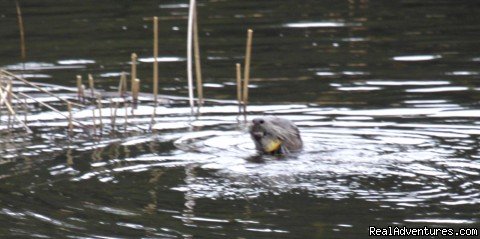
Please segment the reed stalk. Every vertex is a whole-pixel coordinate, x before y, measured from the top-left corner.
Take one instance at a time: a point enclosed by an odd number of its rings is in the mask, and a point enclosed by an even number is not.
[[[247,33],[246,52],[245,56],[244,77],[243,98],[243,107],[244,112],[242,112],[246,115],[247,114],[248,96],[248,89],[250,77],[250,70],[251,54],[252,44],[253,30],[249,29],[248,29]]]
[[[113,103],[112,99],[109,99],[109,103],[110,115],[110,120],[112,131],[114,130],[114,123],[113,108]]]
[[[91,75],[93,74],[88,74],[89,87],[91,92],[91,97],[94,98],[95,96],[94,80],[93,76]]]
[[[67,103],[68,117],[67,116],[68,120],[68,132],[71,134],[73,131],[73,120],[72,109],[72,105],[71,103]]]
[[[236,76],[237,94],[237,98],[239,109],[239,113],[241,113],[242,105],[242,86],[241,69],[241,65],[240,63],[236,63]]]
[[[151,130],[154,123],[156,114],[156,110],[158,103],[158,17],[154,16],[156,17],[153,17],[153,35],[154,33],[153,40],[153,52],[154,58],[153,73],[153,86],[154,104],[153,106],[154,108],[151,119],[150,126],[150,130]]]
[[[77,103],[72,102],[68,100],[66,100],[49,91],[46,90],[39,86],[20,77],[19,77],[12,73],[8,71],[4,70],[0,70],[0,72],[6,75],[22,82],[25,84],[30,86],[53,97],[54,97],[66,103],[70,103],[73,105],[79,106],[80,107],[84,107],[84,105]]]
[[[193,116],[194,110],[193,82],[192,61],[192,51],[193,29],[194,9],[195,3],[196,5],[195,0],[190,0],[189,12],[188,19],[187,42],[187,69],[188,87],[189,101],[191,109],[191,113]]]
[[[127,89],[126,90],[127,83],[126,74],[127,73],[123,72],[121,74],[118,90],[120,98],[121,97],[125,97],[125,93]]]
[[[23,65],[24,69],[25,68],[26,54],[25,34],[23,19],[20,5],[18,1],[15,1],[16,5],[16,9],[18,22],[20,35],[20,48],[21,58]]]
[[[149,129],[149,131],[152,131],[153,130],[153,126],[155,122],[155,119],[157,107],[155,105],[153,111],[154,112],[152,112],[150,124]]]
[[[77,97],[79,101],[82,101],[84,94],[83,95],[83,91],[82,76],[81,75],[77,75],[76,77],[77,93]]]
[[[96,119],[95,108],[93,108],[92,111],[92,116],[93,130],[95,136],[97,134],[96,123]]]
[[[24,98],[24,102],[22,103],[25,103],[21,105],[23,105],[24,113],[24,121],[27,125],[28,121],[28,116],[29,112],[27,100],[28,99]]]
[[[102,104],[101,100],[102,98],[101,93],[98,93],[97,96],[97,107],[99,110],[99,116],[100,128],[102,134],[103,131],[103,121],[102,108]]]
[[[67,119],[71,119],[72,118],[68,116],[51,106],[43,102],[38,100],[33,97],[23,93],[19,92],[18,94],[22,96],[30,99],[36,102],[41,105],[42,105],[58,114]],[[73,119],[71,120],[84,128],[86,126],[82,123]],[[69,106],[73,106],[75,104],[72,102],[67,102],[67,107],[69,103],[71,105]]]
[[[13,88],[13,84],[12,80],[9,80],[7,84],[7,99],[6,99],[9,104],[12,105]]]
[[[6,93],[6,100],[5,105],[6,103],[7,108],[12,105],[12,82],[10,79],[7,84]],[[11,111],[9,108],[8,117],[8,127],[9,131],[12,123],[12,117],[14,113],[13,108]]]
[[[140,84],[140,80],[138,79],[134,79],[132,83],[132,104],[133,102],[132,110],[133,112],[133,108],[136,108],[138,103],[139,90]]]
[[[115,130],[116,122],[117,112],[119,104],[118,102],[115,102],[114,110],[112,118],[112,129]]]
[[[3,105],[6,100],[7,95],[3,90],[2,91],[3,87],[0,87],[0,107]]]
[[[11,99],[9,101],[8,98],[10,94],[10,97],[16,97],[14,94],[13,94],[11,80],[6,87],[2,90],[2,87],[0,87],[0,106],[4,104],[5,104],[8,111],[9,117],[7,126],[9,131],[12,123],[11,117],[12,117],[22,125],[25,129],[27,133],[32,133],[31,129],[26,125],[26,123],[21,120],[16,113],[12,106]],[[18,96],[17,98],[19,101]]]
[[[127,133],[128,127],[128,109],[127,111],[128,106],[127,102],[124,103],[125,113],[124,128],[124,133]]]
[[[153,19],[153,31],[154,35],[153,40],[154,65],[153,66],[153,85],[154,103],[155,107],[157,106],[158,102],[157,103],[158,97],[158,17],[155,16]]]
[[[195,63],[195,73],[197,84],[197,89],[198,107],[201,107],[204,103],[203,98],[203,94],[202,73],[201,68],[200,53],[199,40],[198,27],[197,8],[196,3],[193,7],[194,9],[193,18],[194,16],[193,31],[194,55]]]
[[[136,53],[132,53],[131,56],[131,87],[133,93],[134,82],[137,78],[137,55]]]
[[[9,111],[11,116],[23,126],[27,132],[28,133],[32,133],[31,129],[20,119],[18,117],[15,111],[10,103],[6,101],[5,103],[7,108]],[[11,126],[9,121],[9,126],[8,124],[9,130]],[[10,122],[10,119],[9,120]]]
[[[0,84],[0,108],[1,110],[1,106],[5,104],[6,101],[7,103],[7,97],[8,93],[7,93],[9,89],[7,88],[9,87],[5,87],[5,89],[6,90],[2,90],[4,87],[4,86]],[[9,113],[7,109],[7,113],[9,117],[7,122],[7,126],[9,127],[10,121],[10,111]]]
[[[3,86],[3,74],[4,73],[0,72],[0,92],[2,92],[2,90],[1,90]],[[2,107],[1,107],[3,103],[1,101],[1,93],[0,96],[0,119],[2,116],[3,112]],[[1,124],[1,119],[0,122]]]

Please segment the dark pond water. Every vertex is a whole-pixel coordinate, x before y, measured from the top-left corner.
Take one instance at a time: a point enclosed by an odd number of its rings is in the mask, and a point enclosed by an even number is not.
[[[231,100],[235,98],[235,63],[243,61],[246,29],[254,28],[250,119],[258,115],[272,114],[291,119],[300,127],[306,147],[301,154],[280,158],[264,156],[261,163],[249,162],[255,151],[243,123],[237,119],[237,107],[233,104],[208,104],[198,119],[192,121],[185,101],[159,107],[155,134],[137,130],[149,122],[148,116],[131,121],[128,133],[92,139],[81,135],[69,140],[62,119],[52,118],[40,108],[31,112],[30,118],[35,133],[5,132],[3,117],[0,144],[0,237],[80,238],[367,238],[369,226],[452,227],[480,227],[480,203],[479,103],[480,93],[480,5],[479,1],[445,0],[374,1],[370,0],[320,1],[316,0],[252,1],[211,0],[198,2],[200,33],[206,98]],[[142,19],[154,15],[160,16],[160,93],[186,97],[185,52],[187,1],[21,1],[27,37],[27,61],[23,75],[34,81],[74,87],[76,75],[92,73],[97,80],[97,87],[106,90],[117,89],[119,72],[129,70],[130,53],[136,52],[140,57],[139,72],[143,91],[151,92],[151,23]],[[15,8],[11,1],[0,0],[0,66],[9,70],[21,69]],[[142,105],[138,112],[152,110],[150,105]]]

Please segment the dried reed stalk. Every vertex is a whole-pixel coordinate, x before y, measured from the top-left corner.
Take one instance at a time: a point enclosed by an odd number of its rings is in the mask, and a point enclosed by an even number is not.
[[[8,92],[7,94],[8,90],[9,92],[8,85],[4,87],[4,86],[0,84],[0,108],[1,110],[1,106],[5,104],[6,101],[7,103],[7,98]],[[9,117],[7,123],[8,128],[10,125],[10,112],[7,112]],[[5,88],[5,91],[1,89],[4,88]]]
[[[132,83],[132,99],[133,105],[132,112],[134,107],[135,109],[137,106],[139,93],[140,81],[139,79],[134,79]]]
[[[9,94],[13,96],[14,96],[12,92],[12,86],[10,82],[4,90],[1,90],[2,87],[0,87],[0,96],[1,100],[0,101],[0,106],[2,103],[6,105],[7,109],[8,109],[9,115],[8,129],[10,129],[11,125],[11,118],[9,117],[12,117],[22,125],[28,133],[32,133],[31,129],[26,125],[27,124],[20,119],[19,119],[15,111],[12,106],[11,101],[9,102],[8,98],[7,100]]]
[[[246,52],[245,56],[244,77],[243,98],[244,113],[246,116],[247,110],[246,110],[248,103],[248,89],[250,77],[250,70],[251,54],[252,44],[253,30],[249,29],[248,29],[247,33]]]
[[[20,34],[20,43],[21,59],[23,63],[24,64],[26,60],[26,54],[25,35],[23,19],[19,2],[17,1],[15,1],[16,5],[16,9],[18,21],[19,28]]]
[[[125,113],[124,128],[124,133],[127,133],[128,127],[128,109],[127,111],[128,106],[127,102],[124,103]]]
[[[136,53],[132,53],[131,56],[131,88],[133,93],[134,82],[136,78],[137,80],[137,55]]]
[[[29,112],[27,100],[28,99],[24,98],[24,101],[22,105],[23,105],[24,113],[24,121],[27,125],[28,121],[28,116]]]
[[[237,93],[237,98],[239,109],[239,113],[241,113],[242,105],[242,86],[241,69],[241,65],[240,63],[236,63],[236,75]]]
[[[153,43],[154,62],[153,69],[153,85],[154,103],[155,107],[157,106],[158,88],[158,17],[155,16],[153,19],[153,34],[154,32]]]
[[[93,74],[88,74],[89,87],[91,92],[91,97],[94,98],[95,96],[94,80],[93,76],[91,75]]]
[[[194,110],[193,82],[192,61],[192,51],[193,29],[194,9],[195,3],[196,5],[195,0],[190,0],[189,12],[188,19],[187,42],[187,71],[188,85],[189,101],[191,109],[191,113],[193,116]]]
[[[158,17],[154,16],[156,17],[153,17],[153,26],[154,24],[153,31],[154,35],[153,40],[153,50],[154,56],[153,77],[153,84],[154,104],[154,108],[151,119],[150,126],[150,130],[151,130],[154,123],[155,122],[156,110],[158,103]]]
[[[7,84],[6,93],[6,101],[5,103],[8,109],[9,104],[11,108],[12,102],[12,82],[10,79]],[[9,131],[12,123],[12,115],[14,114],[10,109],[8,112],[8,127]]]
[[[9,80],[7,84],[7,97],[6,99],[9,104],[12,105],[13,88],[13,84],[12,80]]]
[[[0,72],[0,91],[2,86],[3,88],[3,80],[4,82],[3,78],[4,76],[2,72]],[[3,111],[1,105],[4,104],[0,102],[0,119],[2,116]],[[1,119],[0,122],[1,124]]]
[[[67,116],[68,120],[68,132],[71,134],[73,131],[73,120],[72,109],[72,105],[71,103],[67,103],[68,117]]]
[[[150,124],[149,129],[149,131],[152,131],[154,123],[155,123],[155,119],[157,107],[155,105],[153,111],[154,112],[152,112]]]
[[[114,116],[113,111],[113,103],[112,99],[109,99],[109,103],[110,115],[110,120],[112,131],[114,130],[114,118],[113,114]]]
[[[121,74],[118,90],[120,98],[121,97],[125,97],[125,93],[127,89],[126,90],[127,83],[126,74],[127,73],[123,72]]]
[[[82,80],[82,76],[81,75],[77,75],[76,77],[77,93],[77,97],[79,101],[82,101],[84,96]]]
[[[103,131],[103,121],[102,108],[102,104],[101,100],[102,98],[101,93],[98,93],[97,96],[97,107],[99,110],[99,116],[100,128],[102,134]]]
[[[199,42],[198,25],[197,10],[196,3],[193,7],[194,9],[193,18],[194,16],[193,35],[194,50],[195,68],[195,74],[197,83],[197,87],[198,107],[201,107],[204,103],[203,98],[203,94],[202,73],[201,68],[200,53]]]
[[[72,118],[68,116],[51,106],[50,105],[38,100],[31,96],[20,92],[18,94],[22,96],[30,99],[42,105],[58,114],[67,119],[68,119]],[[73,119],[71,120],[84,128],[86,126],[82,123]],[[67,107],[69,103],[72,107],[73,103],[71,102],[67,102]]]
[[[18,117],[16,113],[12,107],[12,106],[9,102],[5,102],[6,105],[10,113],[10,115],[12,115],[16,121],[17,121],[24,127],[27,132],[28,133],[32,133],[31,129],[20,119]],[[10,128],[10,125],[9,126]]]
[[[0,70],[2,73],[13,78],[22,82],[25,84],[30,86],[53,97],[54,97],[66,103],[70,103],[73,105],[79,106],[80,107],[84,107],[84,105],[72,102],[64,99],[51,92],[46,90],[41,87],[22,78],[17,76],[14,74],[8,71],[4,70]]]
[[[96,123],[96,118],[95,109],[92,109],[92,116],[93,130],[95,136],[97,134]]]

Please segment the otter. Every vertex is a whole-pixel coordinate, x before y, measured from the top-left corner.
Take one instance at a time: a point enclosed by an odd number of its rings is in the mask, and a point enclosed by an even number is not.
[[[253,119],[249,131],[252,138],[255,144],[256,149],[261,152],[264,153],[276,155],[281,154],[288,154],[288,153],[300,150],[303,146],[299,131],[295,124],[289,120],[272,116],[266,116],[268,117],[257,118]]]

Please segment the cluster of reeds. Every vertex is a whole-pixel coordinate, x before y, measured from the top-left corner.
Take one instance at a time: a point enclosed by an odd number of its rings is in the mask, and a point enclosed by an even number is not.
[[[7,70],[1,70],[0,81],[0,115],[2,107],[6,107],[8,114],[8,128],[12,126],[14,121],[19,122],[28,133],[33,132],[28,126],[28,100],[35,102],[57,113],[68,120],[68,133],[73,134],[75,127],[92,128],[94,134],[102,134],[104,127],[102,111],[103,101],[102,91],[95,89],[95,80],[92,74],[87,74],[88,84],[88,90],[83,81],[82,75],[76,75],[76,98],[68,100]],[[197,95],[197,103],[198,109],[204,104],[198,30],[197,11],[195,0],[190,0],[187,40],[187,69],[189,101],[192,114],[194,113],[193,64],[195,65],[195,71]],[[124,130],[127,131],[129,114],[127,108],[130,104],[132,109],[131,114],[134,114],[134,110],[139,103],[140,81],[137,77],[137,54],[131,53],[130,91],[128,91],[127,72],[121,72],[118,88],[118,98],[113,100],[110,93],[109,105],[111,118],[110,120],[112,132],[116,129],[117,110],[122,104],[125,109],[124,122]],[[248,88],[250,76],[250,64],[253,32],[250,28],[247,33],[247,39],[243,77],[241,70],[241,64],[236,63],[237,98],[239,107],[239,113],[243,112],[246,118],[248,99]],[[153,112],[151,118],[150,131],[154,125],[159,101],[158,96],[159,77],[158,66],[158,17],[148,18],[153,21]],[[20,82],[58,99],[66,104],[66,113],[45,102],[37,100],[28,94],[20,92],[16,93],[13,89],[13,81]],[[26,60],[25,36],[20,6],[16,1],[17,14],[20,32],[20,49],[22,63]],[[75,119],[73,112],[77,109],[88,109],[92,108],[92,119],[91,127]],[[17,108],[22,107],[24,116],[23,120],[19,118]]]

